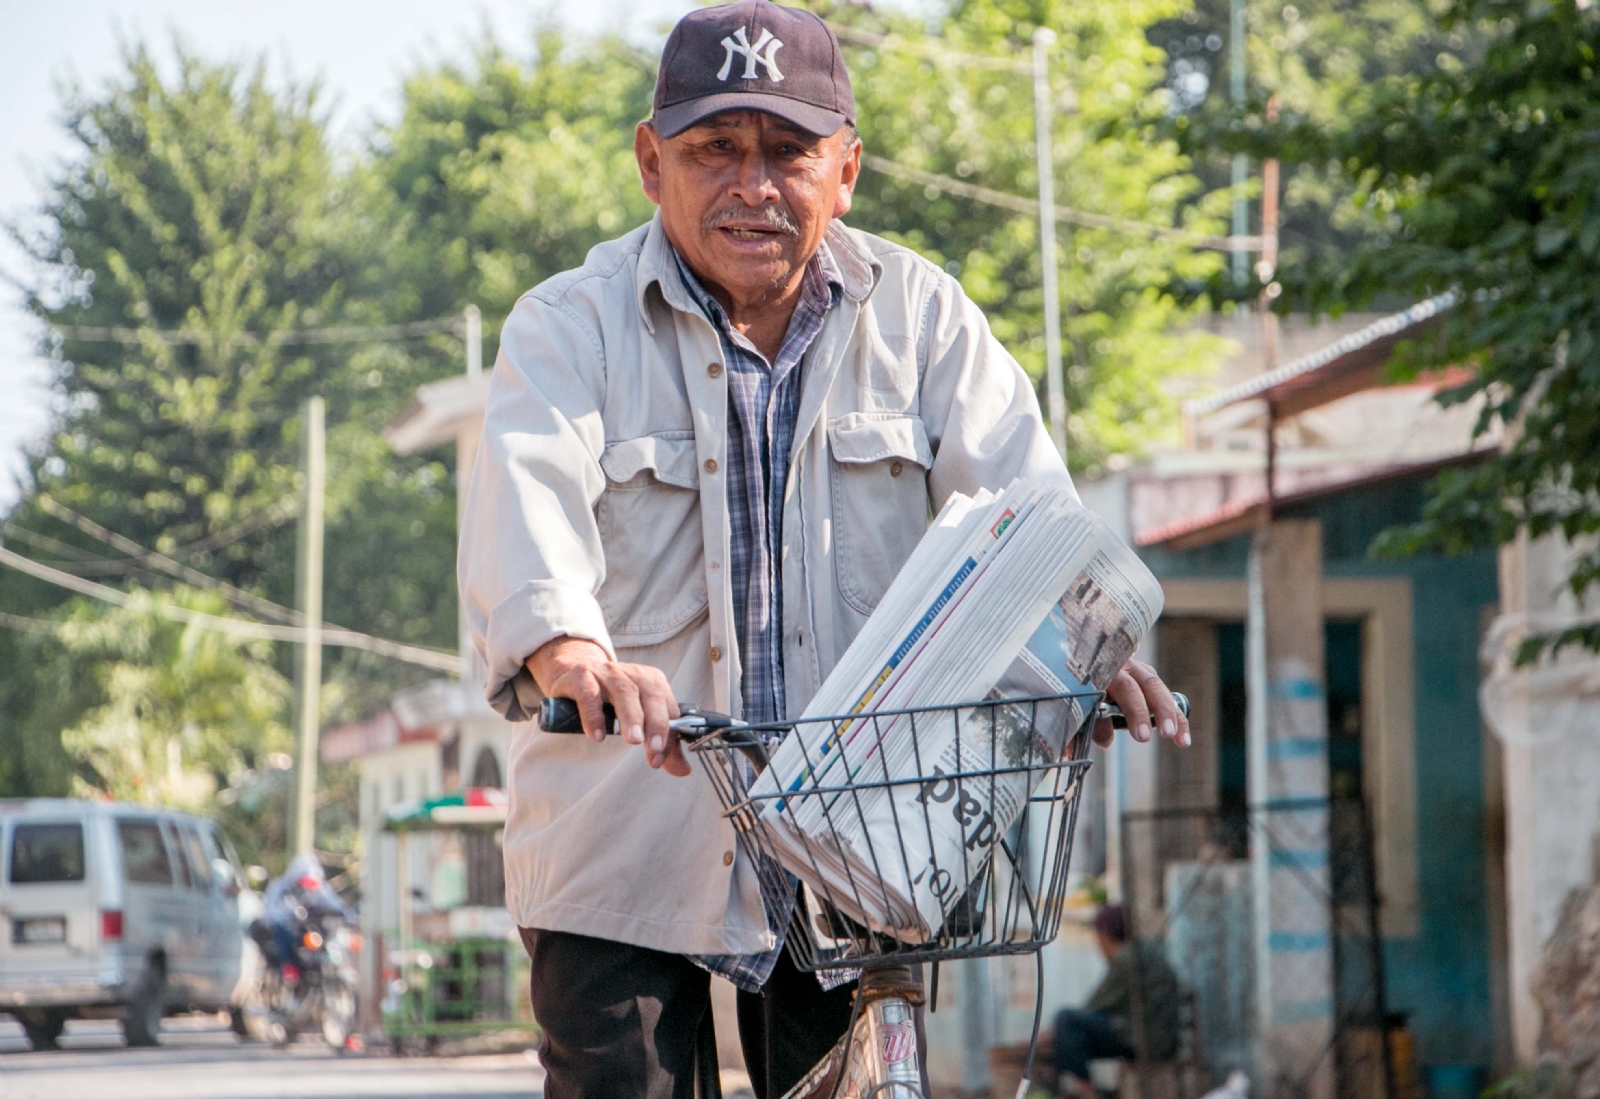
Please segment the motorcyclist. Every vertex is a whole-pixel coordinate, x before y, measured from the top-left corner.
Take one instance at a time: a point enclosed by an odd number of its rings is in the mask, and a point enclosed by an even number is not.
[[[310,853],[300,853],[293,858],[284,874],[268,883],[264,896],[264,917],[270,930],[276,964],[288,975],[287,967],[296,964],[297,947],[308,928],[320,930],[323,920],[333,916],[347,925],[355,923],[353,913],[329,884],[320,862]]]

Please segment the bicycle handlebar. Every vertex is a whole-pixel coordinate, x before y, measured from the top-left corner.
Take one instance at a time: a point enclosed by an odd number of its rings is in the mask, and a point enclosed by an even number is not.
[[[738,727],[743,723],[726,715],[693,707],[683,707],[680,717],[669,721],[669,728],[689,744],[713,731]],[[546,697],[540,703],[539,726],[544,733],[581,734],[583,730],[580,712],[575,702],[570,698]],[[1119,706],[1109,701],[1102,701],[1098,707],[1097,719],[1110,719],[1114,728],[1126,729],[1128,724]],[[1173,697],[1184,717],[1190,717],[1191,703],[1186,695],[1174,691]],[[607,728],[614,732],[616,719],[614,708],[607,702],[603,708]]]

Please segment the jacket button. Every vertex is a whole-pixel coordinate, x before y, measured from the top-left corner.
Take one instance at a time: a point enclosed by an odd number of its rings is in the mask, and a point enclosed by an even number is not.
[[[900,476],[903,471],[903,463],[899,460],[895,460],[890,467],[891,476],[897,477]]]
[[[722,860],[724,866],[731,866],[734,861],[734,852],[730,850],[723,852]]]
[[[707,372],[710,378],[715,378],[719,377],[722,371],[722,367],[720,363],[714,362],[708,365]]]
[[[708,657],[712,662],[716,662],[720,660],[722,654],[720,647],[714,646],[709,649]]]
[[[718,462],[713,458],[705,460],[704,464],[704,468],[707,473],[716,473],[718,466]]]

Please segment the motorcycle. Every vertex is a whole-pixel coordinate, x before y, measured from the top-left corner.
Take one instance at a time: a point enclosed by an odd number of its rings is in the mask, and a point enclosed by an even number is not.
[[[250,932],[268,961],[262,981],[261,997],[266,1009],[267,1037],[278,1048],[286,1048],[301,1034],[319,1033],[331,1048],[339,1052],[358,1049],[360,1040],[356,1032],[356,999],[357,975],[353,957],[360,947],[360,938],[337,915],[313,915],[303,906],[294,907],[296,939],[288,952],[265,920],[253,922]]]

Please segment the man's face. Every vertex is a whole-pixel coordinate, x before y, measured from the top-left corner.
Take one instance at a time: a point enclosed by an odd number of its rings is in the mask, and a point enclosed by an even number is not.
[[[830,221],[850,210],[852,189],[859,171],[860,147],[849,127],[822,138],[764,112],[742,110],[720,113],[671,138],[661,138],[650,123],[641,123],[636,132],[636,150],[645,194],[660,207],[666,235],[695,272],[737,300],[753,300],[789,288],[820,245]]]

